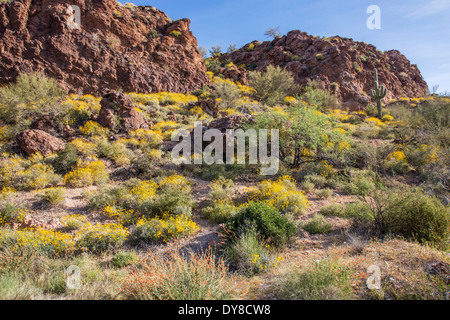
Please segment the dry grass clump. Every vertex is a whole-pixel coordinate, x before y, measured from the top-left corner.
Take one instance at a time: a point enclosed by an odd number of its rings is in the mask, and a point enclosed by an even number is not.
[[[197,253],[190,250],[185,250],[175,245],[162,252],[154,254],[150,253],[136,266],[128,268],[128,273],[121,286],[120,296],[128,300],[227,300],[240,298],[246,292],[246,283],[229,274],[224,261],[216,258],[211,250]]]

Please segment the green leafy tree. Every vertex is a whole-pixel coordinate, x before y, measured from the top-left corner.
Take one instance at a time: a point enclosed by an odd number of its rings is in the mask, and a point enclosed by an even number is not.
[[[328,116],[319,112],[314,107],[303,104],[299,104],[287,108],[285,113],[271,112],[259,114],[255,118],[253,123],[247,126],[257,129],[275,129],[279,129],[280,151],[280,161],[291,168],[295,168],[307,163],[312,163],[321,161],[325,161],[340,166],[344,151],[343,145],[347,145],[348,136],[338,130],[334,130],[334,125]]]

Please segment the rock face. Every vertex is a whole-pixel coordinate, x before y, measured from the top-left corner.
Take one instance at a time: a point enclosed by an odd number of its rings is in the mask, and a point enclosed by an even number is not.
[[[107,90],[103,95],[100,103],[102,107],[101,108],[97,120],[100,124],[112,130],[120,129],[122,131],[127,132],[131,130],[144,129],[148,129],[148,125],[141,113],[137,111],[131,99],[126,95],[117,91]]]
[[[320,39],[299,31],[291,31],[285,36],[276,38],[272,41],[267,41],[262,43],[254,42],[232,53],[220,56],[222,61],[229,60],[238,66],[244,67],[249,70],[263,70],[270,64],[281,66],[293,73],[297,82],[303,85],[314,80],[323,88],[333,92],[349,107],[366,106],[370,101],[370,90],[374,88],[374,68],[378,68],[379,81],[386,86],[388,91],[385,101],[395,98],[404,97],[413,98],[423,96],[428,92],[428,87],[416,65],[412,65],[408,59],[396,50],[381,52],[372,45],[360,42],[356,42],[347,38],[335,37]],[[234,78],[239,76],[242,80],[246,79],[235,72],[229,77]]]
[[[47,156],[53,153],[55,153],[63,149],[65,145],[64,141],[49,134],[41,130],[32,129],[24,131],[17,136],[17,141],[20,148],[27,156],[29,156],[39,151],[43,156]]]
[[[226,149],[227,134],[227,130],[235,129],[233,130],[242,129],[243,125],[252,121],[252,117],[249,115],[234,115],[226,117],[220,118],[213,121],[207,126],[202,126],[202,137],[206,131],[211,129],[215,129],[220,131],[222,135],[223,147],[224,153]],[[202,146],[203,151],[214,139],[211,141],[203,141]],[[191,133],[192,143],[191,141],[192,146],[192,150],[194,150],[194,129]]]
[[[115,0],[73,0],[69,2],[62,0],[16,0],[8,4],[0,4],[0,84],[14,81],[20,72],[42,71],[48,76],[56,79],[63,88],[70,93],[98,94],[104,89],[121,89],[127,92],[153,92],[166,91],[183,93],[201,88],[208,80],[203,59],[197,48],[197,40],[190,31],[190,19],[184,19],[172,22],[165,13],[149,6],[144,7],[122,6]],[[79,6],[81,15],[81,27],[74,30],[74,11],[69,5]]]

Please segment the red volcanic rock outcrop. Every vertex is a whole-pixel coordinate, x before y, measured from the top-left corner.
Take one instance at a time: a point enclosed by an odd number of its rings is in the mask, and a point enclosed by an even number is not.
[[[103,94],[100,104],[102,106],[97,119],[100,124],[112,130],[116,130],[119,126],[121,130],[127,132],[131,130],[144,129],[148,129],[148,125],[141,113],[137,111],[131,99],[124,94],[116,91],[108,90]],[[121,123],[117,123],[118,119]]]
[[[65,145],[64,141],[49,134],[40,130],[32,129],[30,130],[26,130],[19,134],[17,138],[18,145],[23,152],[28,156],[29,156],[39,151],[43,156],[47,156],[53,153],[55,153],[63,149]]]
[[[360,42],[356,42],[351,39],[338,37],[325,38],[321,39],[300,31],[291,31],[285,36],[261,43],[255,41],[232,53],[221,55],[221,61],[231,60],[235,65],[251,70],[263,70],[270,64],[281,66],[293,73],[298,83],[305,85],[309,82],[314,80],[323,88],[333,92],[349,107],[366,106],[370,101],[369,91],[374,88],[374,68],[378,69],[379,81],[387,87],[388,91],[385,102],[393,98],[406,97],[412,98],[427,95],[428,87],[416,65],[411,64],[409,60],[399,52],[395,50],[384,52],[378,50],[372,45]],[[229,77],[246,80],[235,71]]]
[[[119,5],[116,0],[72,0],[68,2],[64,0],[16,0],[8,4],[0,4],[0,84],[14,81],[20,72],[43,71],[47,76],[55,78],[67,92],[98,94],[104,89],[121,89],[127,92],[152,92],[167,91],[184,93],[198,89],[208,81],[206,70],[202,57],[197,48],[197,40],[190,31],[190,19],[171,21],[166,14],[155,8],[147,6],[134,7]],[[69,5],[79,6],[81,13],[81,28],[73,29],[68,21],[73,20],[73,10]]]

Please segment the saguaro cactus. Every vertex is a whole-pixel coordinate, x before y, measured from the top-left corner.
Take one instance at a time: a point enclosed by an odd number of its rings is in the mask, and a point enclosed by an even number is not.
[[[374,70],[375,78],[375,90],[371,90],[371,95],[373,99],[377,101],[378,117],[381,121],[382,117],[382,105],[381,100],[386,97],[387,91],[386,87],[383,84],[381,87],[379,86],[377,69]]]

